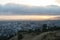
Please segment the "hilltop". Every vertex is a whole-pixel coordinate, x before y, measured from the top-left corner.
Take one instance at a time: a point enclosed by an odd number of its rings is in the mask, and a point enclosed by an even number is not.
[[[34,33],[24,34],[23,35],[24,37],[20,40],[60,40],[60,30],[56,31],[45,32],[38,34],[38,35]],[[17,35],[16,36],[10,39],[11,40],[18,40]]]

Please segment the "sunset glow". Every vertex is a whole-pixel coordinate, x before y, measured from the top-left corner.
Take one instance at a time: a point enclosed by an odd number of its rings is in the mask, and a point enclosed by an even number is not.
[[[1,15],[0,18],[0,20],[48,20],[57,16],[46,16],[42,15],[44,16],[40,15],[22,15],[24,16],[20,15],[13,15],[15,16],[11,15],[7,16],[3,15],[5,16]]]
[[[55,17],[57,17],[57,16],[49,16],[49,15],[57,15],[58,14],[59,15],[60,14],[60,11],[59,10],[60,10],[59,8],[60,8],[60,3],[59,3],[60,1],[59,0],[57,1],[57,0],[0,0],[0,3],[1,5],[0,5],[0,13],[1,15],[0,15],[0,20],[50,20],[50,19],[55,19]],[[17,15],[15,15],[16,13]],[[49,5],[51,5],[49,6]],[[12,7],[10,8],[10,7]],[[30,15],[30,14],[32,14]],[[41,6],[41,7],[40,7]],[[9,14],[9,15],[8,15]],[[11,14],[11,15],[10,15]],[[21,14],[22,14],[22,15]],[[26,14],[26,15],[25,15]],[[47,14],[48,14],[48,15]],[[47,16],[46,16],[47,15]]]

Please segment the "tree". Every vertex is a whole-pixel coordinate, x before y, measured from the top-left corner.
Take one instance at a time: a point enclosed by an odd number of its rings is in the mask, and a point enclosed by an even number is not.
[[[42,29],[43,32],[47,31],[47,24],[43,24]]]
[[[24,37],[23,36],[19,31],[18,33],[18,40],[20,40]]]

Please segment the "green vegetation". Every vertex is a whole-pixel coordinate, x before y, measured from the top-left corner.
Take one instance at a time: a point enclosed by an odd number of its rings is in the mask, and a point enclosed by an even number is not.
[[[46,32],[47,30],[47,24],[43,24],[42,29],[43,32]]]

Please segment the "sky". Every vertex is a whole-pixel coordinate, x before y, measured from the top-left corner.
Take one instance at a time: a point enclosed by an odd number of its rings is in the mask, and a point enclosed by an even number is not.
[[[41,21],[46,20],[56,20],[60,19],[60,16],[47,15],[6,15],[8,16],[4,15],[0,15],[0,20],[31,20],[29,21],[34,20],[38,20],[36,21],[43,20]]]
[[[22,20],[21,19],[25,20],[24,19],[31,20],[35,19],[33,20],[39,20],[44,19],[42,20],[51,19],[49,18],[53,19],[57,18],[55,19],[60,19],[60,16],[57,15],[60,15],[60,0],[0,0],[0,20],[8,20],[15,19],[13,20],[18,19]],[[51,17],[52,14],[53,17]],[[12,15],[13,15],[13,16],[12,17]],[[18,16],[19,15],[21,16]],[[32,15],[33,15],[33,16],[32,17]],[[38,15],[40,16],[37,16]],[[42,15],[42,16],[41,17],[41,15]],[[47,15],[49,16],[46,16]],[[28,18],[27,19],[27,17],[28,17]]]
[[[8,15],[13,14],[14,16],[14,14],[18,15],[16,14],[21,14],[26,15],[24,14],[28,15],[32,14],[36,15],[34,14],[38,15],[40,14],[41,16],[41,14],[48,15],[48,14],[51,15],[49,14],[55,15],[59,15],[60,13],[59,9],[60,11],[60,0],[0,0],[0,14],[5,15],[6,14],[10,14]]]
[[[60,0],[59,2],[59,0],[0,0],[0,4],[13,3],[17,4],[21,4],[31,6],[41,6],[54,5],[59,5]]]

